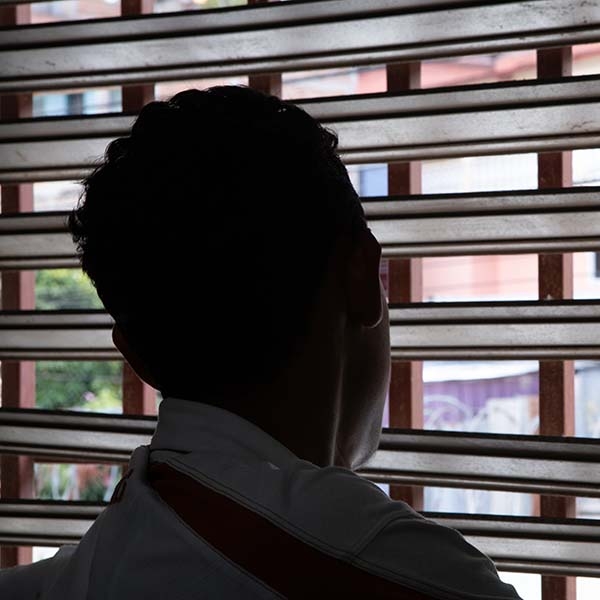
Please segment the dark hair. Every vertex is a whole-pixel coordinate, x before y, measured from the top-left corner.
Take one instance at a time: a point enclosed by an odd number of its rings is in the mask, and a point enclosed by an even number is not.
[[[304,330],[335,241],[353,219],[363,222],[362,209],[337,151],[337,137],[297,106],[244,87],[222,86],[201,91],[192,89],[177,94],[167,102],[151,102],[142,109],[129,135],[110,142],[103,162],[84,180],[84,191],[77,208],[70,215],[69,226],[80,255],[83,270],[90,276],[105,306],[166,393],[180,394],[196,385],[211,387],[224,379],[231,383],[250,383],[269,377],[289,358]]]

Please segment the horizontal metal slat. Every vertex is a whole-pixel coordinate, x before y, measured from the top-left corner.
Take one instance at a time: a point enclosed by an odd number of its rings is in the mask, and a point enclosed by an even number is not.
[[[600,577],[600,524],[597,520],[579,519],[545,519],[526,517],[511,517],[454,515],[442,513],[427,513],[428,517],[442,524],[459,530],[469,542],[491,557],[499,569],[536,573]]]
[[[363,202],[370,228],[381,244],[384,257],[473,255],[507,253],[600,250],[600,188],[575,188],[550,193],[542,191],[500,193],[426,195],[414,197],[365,198]],[[79,263],[75,253],[75,247],[66,228],[67,212],[59,213],[28,213],[16,215],[0,215],[0,269],[14,269],[78,267]]]
[[[596,249],[600,244],[600,190],[580,188],[558,192],[522,192],[460,195],[456,194],[414,197],[365,199],[363,204],[371,230],[381,244],[384,257],[485,254],[579,250]]]
[[[600,497],[600,443],[597,439],[482,434],[384,429],[378,451],[359,472],[363,476],[377,482],[510,491]],[[152,417],[128,417],[115,415],[29,410],[0,409],[0,453],[31,455],[40,459],[76,462],[125,463],[136,446],[148,444],[157,420]]]
[[[0,312],[0,359],[30,360],[75,359],[97,360],[104,359],[118,359],[122,358],[112,343],[112,318],[102,310],[73,311],[32,311]]]
[[[597,557],[600,553],[600,525],[597,521],[577,519],[554,520],[530,518],[477,516],[449,513],[422,513],[428,518],[461,531],[469,541],[497,562],[498,567],[509,564],[518,571],[594,576],[600,576],[600,568]],[[0,501],[0,544],[23,545],[57,545],[77,542],[105,507],[101,504],[31,501],[5,501]]]
[[[76,253],[75,246],[67,230],[67,212],[59,213],[29,213],[0,215],[0,269],[8,269],[78,267],[79,263]]]
[[[76,43],[118,39],[137,39],[145,37],[168,36],[268,27],[285,26],[291,24],[337,21],[348,19],[357,19],[391,13],[417,12],[438,6],[453,9],[479,3],[474,0],[374,0],[366,4],[361,0],[329,0],[325,2],[316,0],[288,0],[286,8],[258,6],[238,6],[215,9],[206,9],[147,14],[142,18],[105,18],[83,22],[57,22],[50,24],[36,24],[32,27],[21,27],[18,33],[14,30],[5,30],[0,48],[35,47],[46,44],[56,44],[58,32],[63,42]]]
[[[600,76],[594,75],[569,77],[554,81],[519,81],[413,90],[399,94],[381,93],[332,97],[291,99],[290,101],[301,106],[314,117],[327,123],[373,117],[458,112],[468,109],[493,109],[499,106],[532,106],[573,102],[598,99]],[[69,117],[52,117],[28,119],[0,123],[0,141],[97,137],[114,137],[126,134],[135,119],[136,114],[120,113]]]
[[[91,22],[24,27],[4,32],[0,53],[0,91],[7,92],[178,79],[187,79],[257,72],[298,70],[362,64],[379,64],[402,60],[413,60],[460,54],[491,53],[503,50],[592,42],[600,39],[600,6],[594,0],[538,0],[534,2],[491,2],[474,6],[467,3],[406,2],[401,4],[380,0],[366,4],[355,0],[282,4],[262,7],[247,7],[229,11],[192,12],[176,15],[152,15],[124,20],[108,19]]]
[[[600,79],[594,76],[568,78],[553,82],[517,82],[416,91],[394,96],[383,94],[365,97],[304,101],[302,107],[339,133],[340,149],[346,162],[353,163],[441,158],[485,154],[520,153],[570,147],[592,147],[598,142],[598,122],[593,110],[589,115],[586,107],[596,101],[600,94]]]
[[[600,444],[599,440],[576,438],[547,438],[535,436],[523,436],[436,432],[415,432],[384,430],[378,451],[361,469],[361,474],[371,480],[382,483],[483,489],[530,493],[555,494],[600,497],[600,474],[597,469],[600,462]]]
[[[43,501],[22,500],[18,501],[0,500],[0,543],[8,545],[33,545],[52,546],[77,543],[90,527],[106,505],[77,502]]]
[[[148,444],[156,425],[156,417],[150,417],[94,414],[59,411],[0,409],[0,453],[31,455],[46,459],[79,462],[122,463],[128,462],[131,452],[140,445]]]
[[[346,163],[363,163],[394,160],[411,160],[502,153],[517,153],[600,146],[600,76],[571,78],[552,83],[520,83],[485,85],[458,89],[430,90],[398,95],[383,95],[297,102],[326,126],[336,130],[340,139],[340,152]],[[0,124],[0,182],[30,181],[82,177],[103,153],[109,142],[120,135],[127,135],[134,115],[111,115],[24,120]]]
[[[518,358],[541,359],[600,358],[600,303],[580,300],[567,302],[463,303],[393,305],[390,310],[392,356],[405,360],[461,359],[465,360]],[[111,335],[112,320],[103,311],[23,311],[0,313],[0,359],[20,360],[118,358],[119,354],[112,344]]]
[[[43,2],[47,0],[0,0],[0,6],[4,5],[8,5],[8,6],[12,5],[23,4]]]
[[[600,305],[592,301],[546,301],[542,302],[454,303],[395,305],[390,307],[392,357],[403,360],[476,359],[546,359],[597,358],[600,354]]]

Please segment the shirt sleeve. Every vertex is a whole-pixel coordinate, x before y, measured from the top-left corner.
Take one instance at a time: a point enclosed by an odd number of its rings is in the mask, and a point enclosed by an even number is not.
[[[502,582],[492,561],[464,539],[459,532],[414,514],[393,519],[371,538],[360,551],[357,559],[367,568],[411,585],[415,588],[432,595],[447,598],[482,600],[521,600],[513,586]]]
[[[36,562],[29,565],[19,566],[0,570],[0,599],[5,600],[36,600],[43,597],[49,582],[53,580],[64,561],[68,559],[74,550],[75,546],[63,546],[54,557]]]

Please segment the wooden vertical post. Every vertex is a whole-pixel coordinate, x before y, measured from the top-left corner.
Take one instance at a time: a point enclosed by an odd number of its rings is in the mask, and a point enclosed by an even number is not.
[[[540,434],[553,436],[574,435],[574,361],[539,361],[539,404]],[[573,254],[544,254],[539,256],[538,267],[539,300],[569,299],[573,297]],[[572,152],[552,152],[538,155],[538,188],[555,188],[572,186]],[[539,50],[537,54],[537,75],[539,79],[552,79],[572,75],[572,48],[566,47]],[[576,577],[543,576],[542,578],[542,600],[576,600]],[[540,511],[542,517],[553,518],[575,517],[575,497],[541,496]]]
[[[35,363],[30,361],[3,361],[1,365],[2,391],[2,406],[13,408],[33,408],[35,404]],[[6,455],[0,458],[0,495],[4,498],[31,498],[33,494],[33,462],[30,457]],[[26,310],[35,308],[35,271],[3,271],[1,276],[2,292],[2,310]],[[33,184],[11,184],[2,186],[1,213],[33,212]],[[0,120],[14,120],[32,116],[32,94],[16,94],[0,96]],[[31,19],[30,5],[16,5],[0,7],[0,26],[13,26],[30,23]],[[32,562],[32,547],[11,547],[0,548],[0,567],[4,568]]]
[[[282,78],[281,73],[268,73],[264,74],[249,75],[248,86],[263,93],[281,97],[282,89]],[[248,5],[264,4],[268,4],[270,0],[248,0]]]
[[[156,414],[156,390],[141,380],[127,362],[123,363],[123,413],[128,414]],[[139,84],[135,85],[126,85],[122,87],[122,112],[138,113],[143,106],[155,99],[155,93],[154,84]],[[121,0],[121,16],[132,16],[151,13],[153,9],[153,0]]]
[[[389,422],[391,427],[420,429],[423,425],[423,374],[421,361],[403,361],[393,360],[389,396]],[[390,303],[409,303],[422,301],[422,259],[394,259],[389,261],[388,270],[388,294]],[[388,165],[388,195],[421,194],[421,162],[409,162],[407,163],[392,163]],[[396,92],[421,88],[421,64],[417,62],[386,65],[387,91]],[[423,491],[422,487],[391,485],[389,494],[392,498],[405,501],[417,510],[423,510]]]
[[[249,87],[267,94],[281,97],[282,87],[282,76],[278,73],[274,73],[268,74],[251,75],[249,78]]]

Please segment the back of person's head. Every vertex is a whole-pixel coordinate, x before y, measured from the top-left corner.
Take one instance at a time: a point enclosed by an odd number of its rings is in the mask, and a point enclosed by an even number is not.
[[[84,182],[84,193],[69,222],[85,270],[95,285],[101,299],[130,344],[166,394],[182,395],[223,383],[248,384],[269,379],[288,361],[301,341],[334,244],[351,227],[362,227],[362,210],[337,151],[337,138],[297,106],[243,87],[225,86],[200,91],[187,89],[166,102],[152,102],[143,108],[129,135],[112,141],[102,162]]]

